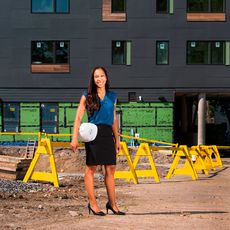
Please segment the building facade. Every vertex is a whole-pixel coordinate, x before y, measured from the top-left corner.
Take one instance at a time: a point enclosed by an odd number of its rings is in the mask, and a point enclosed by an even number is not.
[[[117,112],[121,133],[128,135],[139,135],[140,137],[189,145],[207,143],[222,145],[229,144],[230,118],[229,98],[230,92],[230,33],[229,29],[230,2],[223,0],[148,0],[142,1],[134,0],[12,0],[0,2],[0,39],[1,43],[0,62],[0,104],[0,128],[2,132],[28,132],[71,133],[77,106],[82,93],[87,87],[92,68],[96,66],[103,66],[108,70],[111,88],[118,93]],[[1,135],[0,141],[19,141],[26,137],[18,136],[13,135]],[[54,139],[68,141],[69,137],[60,137]]]

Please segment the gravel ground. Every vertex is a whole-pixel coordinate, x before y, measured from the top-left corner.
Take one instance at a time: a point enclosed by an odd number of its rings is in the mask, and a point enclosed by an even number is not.
[[[8,193],[13,194],[21,193],[26,192],[41,191],[45,191],[48,189],[48,185],[46,185],[39,183],[26,183],[19,181],[14,181],[2,179],[0,179],[0,192]]]
[[[72,229],[70,230],[89,229],[97,230],[106,229],[139,229],[143,230],[154,229],[166,230],[168,229],[191,230],[195,229],[226,230],[230,229],[230,159],[223,159],[224,167],[215,171],[210,171],[209,175],[199,174],[199,179],[193,182],[190,177],[177,175],[169,180],[164,178],[170,164],[171,158],[164,154],[156,153],[153,154],[159,176],[162,183],[157,183],[151,178],[141,178],[136,186],[132,181],[128,182],[124,180],[116,180],[116,185],[117,203],[121,210],[128,214],[122,217],[115,216],[110,213],[104,217],[98,217],[88,214],[87,205],[88,201],[84,185],[83,177],[84,163],[84,154],[73,154],[70,150],[58,149],[55,156],[58,172],[64,173],[59,178],[60,188],[54,188],[52,184],[48,183],[34,182],[25,183],[18,181],[0,180],[0,229],[7,230],[23,229],[34,230],[32,229],[41,230],[52,229],[59,230]],[[102,170],[98,168],[98,176],[95,180],[95,192],[99,205],[104,212],[107,200],[107,196],[103,180],[101,174]],[[39,164],[39,169],[46,169],[48,164],[46,159],[42,159]],[[118,166],[124,169],[127,167],[121,158],[118,162]],[[144,158],[141,163],[144,167],[148,161]]]

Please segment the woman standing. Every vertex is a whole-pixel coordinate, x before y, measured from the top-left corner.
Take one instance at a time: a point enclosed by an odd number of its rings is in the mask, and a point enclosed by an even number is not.
[[[87,111],[89,122],[97,125],[98,133],[96,137],[93,141],[85,143],[86,155],[86,161],[85,178],[84,176],[86,190],[88,194],[89,201],[88,208],[90,214],[91,210],[94,215],[104,216],[106,214],[101,211],[97,203],[94,192],[94,174],[98,165],[104,165],[105,169],[105,184],[109,201],[106,204],[106,211],[111,210],[116,215],[125,215],[125,213],[120,211],[119,210],[116,204],[114,175],[116,167],[116,153],[118,153],[120,149],[120,144],[118,134],[118,125],[116,117],[116,94],[109,90],[109,81],[107,71],[102,67],[95,67],[92,72],[92,74],[88,88],[88,92],[85,91],[81,97],[79,106],[76,113],[73,136],[71,144],[73,151],[76,151],[79,145],[78,141],[79,129],[85,110]]]

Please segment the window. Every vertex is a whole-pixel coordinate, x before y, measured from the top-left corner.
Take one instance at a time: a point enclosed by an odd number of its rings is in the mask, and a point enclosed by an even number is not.
[[[32,12],[35,13],[69,13],[69,0],[32,0]]]
[[[215,64],[220,65],[225,64],[225,58],[224,56],[225,54],[224,49],[225,51],[225,46],[223,41],[209,41],[211,42],[203,41],[191,41],[187,42],[187,64]]]
[[[124,0],[102,0],[102,21],[111,21],[122,22],[126,21],[126,1]]]
[[[20,116],[19,117],[20,111],[20,107],[19,103],[3,103],[3,128],[4,132],[19,132]]]
[[[44,103],[42,104],[41,105],[41,130],[42,132],[51,133],[57,133],[58,131],[58,104],[54,103]]]
[[[32,63],[35,64],[65,64],[69,62],[69,42],[65,41],[32,41]]]
[[[69,72],[69,42],[67,41],[32,41],[31,48],[31,56],[32,72]]]
[[[156,0],[156,12],[162,14],[173,14],[174,12],[174,0]]]
[[[168,13],[168,7],[169,9],[168,4],[168,0],[157,0],[156,3],[156,9],[157,13]]]
[[[216,13],[220,13],[225,11],[225,0],[187,0],[187,12],[190,13],[199,13],[204,12],[209,13],[207,12]]]
[[[136,92],[128,92],[128,101],[131,102],[136,102]]]
[[[156,44],[156,64],[159,65],[168,65],[169,63],[169,42],[167,41],[157,41]]]
[[[114,13],[125,13],[126,9],[125,8],[125,0],[112,0],[112,5],[111,12]]]
[[[129,41],[112,41],[112,64],[117,65],[131,65],[131,42]]]

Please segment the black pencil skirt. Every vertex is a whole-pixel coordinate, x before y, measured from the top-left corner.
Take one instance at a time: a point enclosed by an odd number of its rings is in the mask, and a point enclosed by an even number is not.
[[[86,155],[86,165],[116,165],[116,153],[115,142],[113,134],[112,127],[108,125],[97,125],[98,129],[98,132],[97,137],[93,141],[85,143]]]

